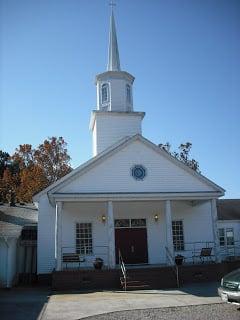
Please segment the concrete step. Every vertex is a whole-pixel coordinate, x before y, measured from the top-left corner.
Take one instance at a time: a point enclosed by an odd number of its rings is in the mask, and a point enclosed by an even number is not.
[[[142,281],[134,280],[128,278],[126,284],[126,289],[129,290],[144,290],[151,289],[150,285],[147,283]],[[123,290],[124,288],[124,279],[122,278],[120,278],[121,286]]]

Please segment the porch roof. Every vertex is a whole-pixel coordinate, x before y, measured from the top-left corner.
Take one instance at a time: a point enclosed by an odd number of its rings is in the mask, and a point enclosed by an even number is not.
[[[222,199],[217,201],[218,216],[219,220],[240,220],[240,199]]]
[[[64,201],[68,202],[81,201],[104,201],[115,200],[119,201],[152,200],[205,200],[217,198],[222,194],[219,192],[213,191],[209,191],[191,192],[188,191],[184,192],[125,192],[115,192],[101,193],[97,192],[89,193],[53,193],[48,195],[52,204],[56,201]]]

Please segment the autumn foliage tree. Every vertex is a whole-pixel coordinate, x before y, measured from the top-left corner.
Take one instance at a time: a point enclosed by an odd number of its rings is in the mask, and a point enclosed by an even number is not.
[[[65,175],[71,171],[71,169],[69,165],[70,157],[67,153],[66,143],[62,137],[59,138],[53,137],[49,140],[45,140],[43,144],[40,144],[37,150],[35,151],[34,156],[36,163],[40,166],[43,171],[44,175],[47,180],[47,184],[49,185]]]
[[[171,150],[171,146],[168,142],[165,144],[159,144],[159,147],[163,149],[165,151],[169,153],[177,159],[185,164],[195,171],[199,173],[200,173],[199,162],[192,158],[190,158],[190,154],[192,146],[192,143],[188,142],[180,144],[180,145],[178,148],[179,151],[177,153],[176,151],[172,152]]]
[[[0,189],[1,201],[8,202],[12,202],[16,201],[23,202],[31,202],[34,194],[39,192],[71,171],[70,162],[70,157],[67,152],[67,144],[62,137],[57,138],[52,136],[51,138],[47,139],[35,149],[29,144],[20,145],[11,157],[3,152],[0,152]]]

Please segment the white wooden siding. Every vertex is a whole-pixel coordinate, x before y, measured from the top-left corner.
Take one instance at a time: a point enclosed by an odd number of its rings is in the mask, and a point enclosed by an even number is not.
[[[76,176],[76,178],[66,186],[59,189],[58,192],[193,192],[214,191],[213,187],[210,186],[181,168],[171,161],[158,153],[140,141],[135,141],[103,161],[81,176]],[[142,181],[136,181],[131,175],[131,167],[136,164],[141,164],[146,167],[147,171],[146,178]]]
[[[48,199],[46,195],[41,197],[39,204],[38,228],[37,257],[37,267],[38,273],[48,273],[52,272],[52,271],[55,266],[54,249],[55,242],[55,209],[49,203]]]
[[[112,114],[110,113],[96,113],[96,117],[94,126],[93,131],[93,154],[94,156],[99,153],[103,151],[117,142],[127,136],[132,136],[136,134],[141,134],[141,126],[142,116],[138,114],[134,114],[122,113],[124,114],[116,113]]]

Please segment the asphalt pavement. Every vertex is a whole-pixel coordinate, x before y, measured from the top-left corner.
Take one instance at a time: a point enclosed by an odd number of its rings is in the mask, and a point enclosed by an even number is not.
[[[222,304],[211,304],[209,305],[199,305],[193,306],[175,307],[161,308],[138,310],[124,311],[109,313],[108,314],[96,315],[92,317],[82,318],[88,320],[140,320],[211,320],[240,320],[240,311],[236,305]]]
[[[218,283],[201,283],[197,284],[193,284],[176,289],[168,290],[154,290],[132,291],[127,292],[114,290],[113,291],[71,292],[53,292],[48,288],[14,288],[10,290],[0,290],[0,320],[72,320],[83,319],[110,320],[125,319],[138,320],[145,319],[150,320],[154,319],[181,320],[212,320],[216,319],[223,320],[240,320],[240,312],[237,306],[223,303],[217,294]]]

